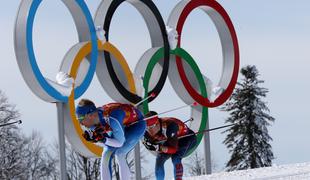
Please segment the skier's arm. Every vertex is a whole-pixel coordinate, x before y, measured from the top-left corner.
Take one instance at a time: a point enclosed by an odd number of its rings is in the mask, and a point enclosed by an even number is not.
[[[167,126],[165,130],[163,128],[163,133],[167,138],[166,142],[162,145],[161,144],[160,148],[159,148],[161,152],[169,154],[173,154],[177,152],[178,148],[178,139],[177,135],[179,130],[179,127],[177,123],[175,122],[170,122]]]
[[[113,147],[119,147],[123,146],[123,145],[125,141],[125,137],[124,132],[122,126],[119,121],[118,119],[120,118],[124,118],[122,116],[122,112],[112,112],[109,118],[110,124],[110,126],[112,130],[112,136],[111,138],[107,137],[105,143],[103,144]]]

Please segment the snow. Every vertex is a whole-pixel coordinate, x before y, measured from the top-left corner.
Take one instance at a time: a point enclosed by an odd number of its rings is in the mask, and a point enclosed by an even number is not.
[[[247,170],[243,170],[228,172],[224,172],[216,173],[209,175],[193,177],[187,177],[183,179],[188,180],[269,180],[273,179],[282,180],[309,180],[310,178],[310,162],[308,163],[303,163],[286,165],[276,166],[264,168],[251,169]]]

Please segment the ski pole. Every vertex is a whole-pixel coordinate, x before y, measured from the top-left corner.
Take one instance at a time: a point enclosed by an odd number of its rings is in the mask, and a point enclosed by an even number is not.
[[[193,103],[188,105],[184,105],[176,108],[174,108],[170,110],[159,113],[156,115],[151,116],[138,121],[136,121],[128,125],[129,126],[133,125],[134,124],[138,123],[142,121],[146,121],[160,115],[168,113],[174,111],[190,106],[196,106],[199,104],[196,102]]]
[[[196,135],[202,133],[208,132],[216,130],[221,129],[232,126],[237,124],[239,123],[235,123],[227,125],[214,128],[208,129],[202,130],[204,131],[199,131],[195,133],[182,136],[178,137],[178,139],[184,138],[192,135]]]
[[[191,116],[191,118],[183,122],[185,123],[193,121],[194,120]]]
[[[180,139],[191,136],[196,135],[202,133],[208,132],[220,129],[232,126],[240,123],[234,123],[232,124],[227,125],[214,128],[208,129],[202,130],[204,131],[199,131],[195,133],[188,134],[183,136],[178,137],[178,139]],[[164,140],[156,142],[157,143],[162,143],[166,141],[167,140]]]
[[[151,93],[151,95],[143,99],[134,105],[134,107],[136,107],[145,101],[152,97],[155,97],[157,95],[155,93]]]
[[[17,121],[9,123],[1,124],[0,127],[11,125],[16,123],[21,124],[23,122],[20,120]]]

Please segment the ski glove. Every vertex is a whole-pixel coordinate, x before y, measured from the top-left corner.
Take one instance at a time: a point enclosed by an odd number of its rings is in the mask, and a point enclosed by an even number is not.
[[[84,131],[83,136],[85,139],[85,140],[95,143],[101,141],[103,144],[104,142],[105,144],[106,140],[105,134],[98,134],[94,132],[90,131]]]
[[[92,131],[84,131],[84,133],[82,135],[86,141],[94,142],[98,142],[93,138],[93,134]]]

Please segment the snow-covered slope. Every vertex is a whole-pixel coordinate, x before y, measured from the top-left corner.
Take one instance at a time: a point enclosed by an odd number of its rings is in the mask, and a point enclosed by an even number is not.
[[[211,175],[184,178],[184,179],[189,180],[270,180],[274,179],[279,180],[310,180],[310,163],[302,163],[298,164],[295,164],[276,166],[265,168],[260,168],[247,170],[243,170],[230,172],[215,173]]]

